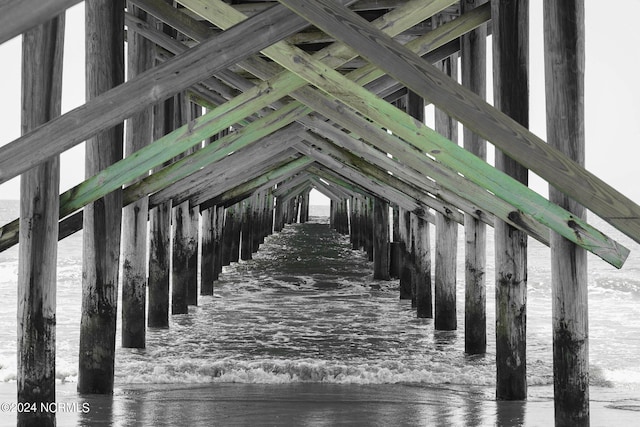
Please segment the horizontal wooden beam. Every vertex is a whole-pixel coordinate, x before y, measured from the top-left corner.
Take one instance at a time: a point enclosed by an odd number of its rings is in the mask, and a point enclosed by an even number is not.
[[[355,14],[329,0],[306,2],[299,0],[281,0],[279,1],[339,40],[348,40],[361,55],[455,118],[484,138],[490,141],[508,155],[545,179],[555,187],[576,200],[634,240],[640,243],[640,206],[570,159],[466,88],[452,80],[408,49],[400,45]],[[584,229],[585,223],[581,223],[570,214],[563,214],[552,219],[546,215],[538,215],[540,221],[575,243],[595,253],[620,268],[628,252],[592,228]],[[433,147],[431,154],[438,158],[442,152],[442,148]],[[488,178],[482,185],[488,188],[495,187]],[[516,205],[524,206],[530,200],[523,200]],[[478,174],[479,169],[470,173]]]
[[[10,39],[19,35],[28,30],[49,20],[55,16],[64,13],[66,9],[80,2],[82,0],[2,0],[0,3],[0,44]]]

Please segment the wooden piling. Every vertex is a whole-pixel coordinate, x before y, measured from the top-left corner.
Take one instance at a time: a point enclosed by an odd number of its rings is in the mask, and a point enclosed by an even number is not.
[[[369,261],[373,261],[373,241],[374,237],[373,234],[374,230],[373,219],[373,199],[370,197],[366,197],[365,200],[365,250],[367,254]]]
[[[486,352],[486,280],[485,276],[486,260],[486,223],[466,212],[464,221],[465,243],[465,354],[482,354]],[[462,84],[484,99],[486,95],[486,39],[487,35],[486,26],[484,25],[468,33],[461,38],[461,72]],[[466,126],[463,129],[463,140],[464,148],[486,161],[486,142]],[[483,0],[466,0],[460,2],[462,15],[486,2]]]
[[[586,251],[556,233],[551,233],[552,306],[553,338],[555,426],[589,426],[589,393],[588,282],[587,257]],[[584,102],[584,31],[585,21],[583,1],[551,2],[544,1],[545,66],[547,117],[547,141],[579,164],[585,165]],[[571,212],[578,218],[586,219],[585,208],[550,185],[549,192],[550,200]]]
[[[526,369],[526,303],[527,281],[527,234],[496,218],[494,229],[495,234],[496,290],[496,356],[497,372],[496,397],[500,400],[526,400],[527,392]],[[492,0],[494,89],[494,106],[525,126],[528,126],[528,14],[529,4],[528,0]],[[524,184],[528,183],[528,174],[526,169],[496,149],[495,158],[496,167]]]
[[[389,270],[390,260],[389,237],[389,203],[376,197],[374,200],[373,213],[373,247],[374,269],[373,278],[380,280],[390,280]]]
[[[402,252],[402,263],[400,275],[400,299],[412,299],[412,294],[414,269],[413,262],[414,257],[411,253],[411,225],[410,217],[411,213],[405,209],[401,208],[399,210],[400,251]]]
[[[235,216],[235,206],[231,206],[225,210],[225,217],[223,230],[222,247],[222,265],[225,266],[231,263],[233,240]]]
[[[230,255],[229,262],[238,262],[240,258],[240,245],[241,239],[242,217],[242,211],[240,203],[236,203],[233,208],[234,213],[233,220],[230,225],[231,238]]]
[[[429,223],[420,217],[412,213],[410,218],[415,252],[415,266],[416,272],[414,280],[416,310],[418,318],[433,318],[432,297],[431,268],[431,257],[429,227]]]
[[[172,286],[171,291],[171,314],[184,314],[188,313],[187,293],[189,256],[190,252],[187,246],[191,232],[191,227],[189,203],[190,202],[186,201],[172,208],[172,259],[171,282]]]
[[[42,412],[38,409],[43,404],[55,402],[56,308],[56,286],[60,167],[58,155],[21,175],[21,184],[19,246],[17,330],[17,404],[37,404],[38,411],[18,411],[17,426],[55,426],[55,412]],[[22,106],[21,129],[24,134],[59,115],[61,110],[62,70],[65,18],[63,14],[24,33],[22,53]]]
[[[187,275],[188,279],[187,286],[187,305],[198,305],[198,262],[200,239],[200,209],[198,205],[191,206],[191,202],[189,205],[189,232],[188,248],[189,250],[187,268]],[[186,118],[189,124],[202,115],[202,108],[193,102],[187,102],[185,106],[187,109],[188,114]],[[187,151],[187,155],[192,154],[201,149],[201,144],[197,144]]]
[[[309,221],[309,205],[310,195],[309,191],[305,191],[302,195],[300,221],[301,223],[305,223]]]
[[[189,205],[189,201],[185,201],[172,208],[172,252],[171,285],[171,314],[184,314],[188,313],[188,291],[191,275],[189,267],[193,250],[192,243],[192,225],[191,210]],[[176,128],[185,124],[188,119],[186,95],[180,94],[174,97],[174,124]],[[184,154],[175,159],[178,160],[186,154]]]
[[[213,279],[214,281],[219,279],[219,276],[222,271],[223,263],[223,236],[225,216],[225,210],[224,206],[216,206],[215,224],[214,243],[214,270]]]
[[[242,203],[241,238],[240,259],[244,260],[248,260],[252,259],[253,238],[252,237],[252,224],[253,220],[251,215],[252,209],[251,199],[245,199]]]
[[[81,393],[92,393],[111,394],[113,390],[115,351],[115,343],[122,208],[122,191],[118,189],[85,207],[83,225],[83,276],[78,379],[77,389]],[[94,0],[85,4],[86,30],[86,92],[88,101],[124,82],[124,0]],[[85,174],[90,177],[122,158],[123,150],[123,125],[119,124],[87,140]]]
[[[171,232],[172,203],[169,199],[149,211],[149,266],[148,289],[148,327],[165,328],[169,326],[170,297],[170,282],[171,272],[170,268],[171,252],[170,238]],[[154,106],[154,117],[153,124],[155,141],[174,129],[174,100],[171,98]],[[156,168],[154,172],[160,169]]]
[[[435,266],[435,330],[457,330],[456,287],[457,247],[458,223],[436,211],[436,243]],[[435,130],[456,144],[458,140],[457,121],[440,109],[435,108]],[[457,78],[457,57],[455,55],[445,59],[438,64],[439,68],[447,75],[455,79]],[[438,26],[449,20],[449,16],[437,15]]]
[[[147,285],[147,240],[148,196],[139,200],[123,208],[122,237],[122,264],[123,268],[122,289],[122,328],[121,345],[125,348],[145,348],[146,326],[145,320]],[[131,117],[126,123],[126,130],[125,155],[129,156],[153,141],[153,107],[148,107]],[[151,43],[139,34],[131,31],[128,38],[127,60],[128,64],[128,80],[153,67],[155,60],[155,52]],[[129,12],[142,20],[146,20],[147,13],[131,5]]]

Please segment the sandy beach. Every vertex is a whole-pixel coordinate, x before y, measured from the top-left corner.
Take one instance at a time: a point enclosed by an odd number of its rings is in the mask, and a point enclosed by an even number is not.
[[[315,383],[263,384],[217,384],[188,385],[176,384],[132,385],[117,387],[113,396],[78,396],[75,391],[76,383],[68,383],[57,386],[58,403],[76,404],[78,408],[89,406],[89,412],[58,412],[57,421],[60,426],[262,426],[432,426],[553,426],[553,404],[551,387],[531,387],[529,400],[525,402],[498,402],[490,400],[493,390],[486,387],[433,387],[385,384],[369,385],[348,385]],[[616,401],[616,393],[609,389],[592,387],[591,426],[638,426],[639,401]],[[0,401],[15,402],[15,383],[1,383],[0,388]],[[15,426],[16,413],[0,413],[0,426]]]

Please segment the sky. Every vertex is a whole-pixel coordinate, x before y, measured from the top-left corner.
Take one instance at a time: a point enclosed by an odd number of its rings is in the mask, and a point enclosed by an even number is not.
[[[636,29],[635,18],[640,15],[640,0],[586,0],[586,65],[585,86],[586,168],[636,202],[640,204],[640,186],[635,184],[640,173],[637,165],[640,149],[640,102],[640,84],[634,77],[640,67],[640,58],[634,54],[640,44],[640,34]],[[20,136],[20,98],[21,38],[17,37],[0,46],[0,56],[3,60],[0,82],[2,101],[0,108],[0,147]],[[83,6],[82,2],[67,11],[62,109],[63,113],[84,103],[84,41]],[[531,0],[530,31],[530,129],[545,140],[544,77],[542,19],[542,0]],[[61,155],[61,193],[82,181],[84,172],[83,166],[84,150],[81,145]],[[19,199],[19,178],[0,185],[0,199]],[[530,186],[542,195],[547,195],[547,183],[531,175]],[[328,200],[314,190],[310,204],[326,204]],[[431,122],[432,109],[427,109],[427,124]]]

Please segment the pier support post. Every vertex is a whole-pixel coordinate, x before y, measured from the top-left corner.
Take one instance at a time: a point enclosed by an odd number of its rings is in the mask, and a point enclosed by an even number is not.
[[[465,247],[465,354],[484,354],[486,350],[486,279],[485,275],[486,263],[486,224],[479,219],[465,212],[464,223]],[[461,72],[462,84],[484,99],[486,95],[486,39],[487,35],[486,26],[484,25],[468,33],[461,38]],[[465,126],[463,132],[463,140],[464,148],[486,161],[486,142]],[[460,2],[462,14],[481,5],[486,0],[466,0]]]
[[[118,190],[86,206],[84,210],[83,223],[83,275],[78,380],[77,388],[79,393],[92,393],[109,394],[113,393],[119,264],[122,210],[122,190]],[[124,82],[124,0],[94,0],[85,3],[86,29],[86,92],[88,101]],[[87,140],[85,175],[90,177],[122,158],[123,150],[123,125],[120,124]]]
[[[400,207],[399,213],[400,250],[402,261],[400,275],[400,300],[412,299],[412,295],[414,270],[413,261],[414,257],[411,253],[412,248],[411,239],[411,229],[410,212]]]
[[[588,276],[586,251],[556,233],[551,233],[552,306],[553,332],[555,424],[559,426],[589,426],[589,380],[588,299],[587,290]],[[584,104],[584,29],[585,21],[583,0],[554,2],[544,0],[545,68],[547,115],[547,139],[549,143],[583,166],[585,162]],[[550,200],[571,212],[578,218],[586,219],[585,208],[550,186]]]
[[[244,260],[248,260],[252,259],[252,246],[253,248],[252,239],[252,204],[249,198],[243,201],[240,206],[242,207],[241,239],[240,259]]]
[[[235,216],[235,205],[226,209],[225,214],[223,233],[222,261],[222,265],[226,266],[231,263],[232,253]]]
[[[200,295],[213,295],[213,288],[215,264],[215,243],[216,221],[216,207],[214,206],[206,209],[201,212],[201,216],[202,226],[201,230],[202,234],[201,255],[201,280]]]
[[[527,395],[526,366],[526,304],[527,282],[527,235],[502,221],[495,220],[496,298],[496,355],[497,373],[496,394],[497,400],[524,400]],[[528,127],[528,18],[529,0],[492,0],[494,88],[494,106],[523,125]],[[526,169],[496,149],[495,158],[496,167],[526,185],[528,181],[528,173]]]
[[[123,210],[122,237],[123,241],[122,260],[123,269],[122,288],[122,331],[121,342],[123,348],[144,348],[146,337],[146,324],[145,320],[147,285],[147,239],[148,197],[146,196],[127,206]],[[125,155],[128,156],[151,143],[153,139],[153,108],[149,107],[134,115],[126,123],[126,130]],[[132,31],[129,33],[127,55],[129,80],[153,67],[155,57],[153,48],[150,42],[138,33]],[[129,11],[142,20],[146,20],[147,13],[132,5]]]
[[[365,200],[365,204],[366,220],[365,225],[366,233],[365,248],[369,261],[373,262],[373,241],[374,237],[373,234],[374,230],[373,221],[373,199],[368,196]]]
[[[234,214],[230,229],[231,235],[230,257],[229,260],[231,262],[238,262],[240,258],[240,245],[242,222],[242,210],[241,203],[236,203],[233,208]]]
[[[215,217],[214,252],[215,256],[214,261],[214,268],[213,281],[219,280],[219,276],[222,272],[223,262],[223,248],[224,244],[223,240],[224,232],[225,210],[224,206],[220,205],[215,207],[216,212]]]
[[[201,265],[201,279],[200,295],[213,295],[213,281],[215,254],[214,250],[215,216],[215,207],[211,208],[208,208],[201,213],[202,225]]]
[[[149,211],[149,266],[148,289],[148,327],[165,328],[169,326],[170,296],[170,274],[171,247],[170,243],[172,202],[167,200]],[[171,98],[154,106],[154,116],[153,123],[154,141],[173,130],[174,112],[174,100]],[[161,170],[160,166],[153,171]]]
[[[435,330],[457,330],[456,286],[457,250],[458,223],[438,212],[436,212],[436,243],[435,266]],[[453,142],[458,143],[458,125],[456,121],[442,110],[435,108],[435,130]],[[453,79],[457,79],[457,59],[455,55],[441,61],[439,66],[444,73]],[[437,15],[440,19],[439,26],[450,19]]]
[[[356,196],[352,196],[351,199],[352,210],[351,211],[351,246],[353,250],[358,250],[359,248],[359,200]]]
[[[415,250],[415,263],[416,273],[414,278],[415,286],[415,298],[417,314],[418,318],[433,318],[432,297],[431,270],[431,262],[429,224],[426,220],[412,213],[411,216],[411,225]]]
[[[189,263],[191,262],[191,253],[193,252],[191,211],[188,200],[172,208],[172,260],[171,283],[172,285],[171,314],[186,314],[188,311],[188,289],[190,281]],[[179,94],[173,98],[175,103],[174,116],[174,123],[176,128],[186,124],[187,118],[187,102],[184,94]],[[177,159],[183,157],[186,153],[181,155]]]
[[[17,394],[18,403],[35,403],[39,411],[31,412],[18,411],[17,426],[54,426],[56,421],[54,412],[40,412],[40,403],[55,403],[56,305],[56,277],[59,205],[59,188],[60,174],[59,155],[22,174],[21,181],[19,266],[18,271]],[[24,33],[22,53],[22,110],[21,127],[22,135],[61,114],[62,75],[65,17],[61,15]]]
[[[380,280],[390,280],[389,269],[390,260],[389,251],[389,204],[377,197],[374,199],[373,216],[373,240],[374,270],[373,278]],[[346,204],[346,199],[344,203]]]

